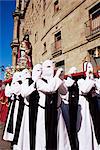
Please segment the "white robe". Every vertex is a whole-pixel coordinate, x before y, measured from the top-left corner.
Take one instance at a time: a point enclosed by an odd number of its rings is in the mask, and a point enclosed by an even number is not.
[[[25,105],[24,108],[23,116],[20,130],[18,141],[17,145],[14,144],[13,146],[13,150],[30,150],[29,139],[29,107]]]
[[[89,107],[89,103],[84,96],[83,97],[81,91],[85,93],[88,93],[94,85],[93,81],[89,80],[86,80],[84,81],[80,79],[80,81],[78,81],[79,85],[78,83],[79,87],[79,95],[80,93],[79,98],[78,108],[77,119],[77,130],[78,134],[79,146],[79,150],[99,150],[98,147],[98,146],[95,135],[94,130],[92,119],[90,113]]]
[[[26,97],[32,93],[34,90],[35,92],[34,83],[32,83],[29,87],[28,79],[24,80],[24,81],[21,87],[21,94],[24,99],[24,103],[26,104],[24,107],[23,117],[22,119],[20,131],[17,145],[15,145],[13,146],[13,150],[30,150],[30,146],[29,131],[29,106],[28,106],[29,104],[26,99]]]
[[[3,139],[9,141],[13,141],[15,131],[17,116],[19,104],[19,100],[16,100],[15,105],[13,117],[13,133],[9,133],[7,130],[9,121],[12,108],[13,102],[15,101],[12,102],[10,108],[7,119],[4,132],[3,137]],[[15,94],[17,99],[19,99],[18,96],[19,94],[20,96],[20,85],[16,82],[12,87],[12,89],[11,88],[11,87],[7,85],[6,89],[5,90],[5,95],[9,97],[12,95],[13,95],[12,92]],[[13,91],[12,90],[13,89]]]
[[[44,107],[45,107],[45,103],[46,97],[45,92],[55,92],[58,88],[58,93],[61,94],[66,94],[66,90],[63,85],[63,81],[60,79],[56,77],[52,78],[51,78],[48,83],[46,83],[42,80],[40,78],[37,82],[37,88],[39,92],[40,97],[39,101],[39,105],[43,106]],[[35,150],[46,150],[46,144],[45,127],[45,109],[44,109],[39,106],[38,109],[37,121],[36,130],[36,139]],[[63,119],[62,114],[61,108],[59,108],[58,111],[58,119],[57,136],[57,150],[69,150],[71,149],[70,146],[68,135],[65,124]],[[61,102],[61,98],[59,94],[58,99],[58,106],[59,106]]]
[[[17,116],[19,104],[19,102],[20,101],[16,100],[15,105],[13,117],[13,133],[9,133],[7,130],[9,121],[12,108],[13,102],[11,104],[9,112],[7,119],[7,120],[4,132],[3,139],[9,141],[13,141],[15,131]]]

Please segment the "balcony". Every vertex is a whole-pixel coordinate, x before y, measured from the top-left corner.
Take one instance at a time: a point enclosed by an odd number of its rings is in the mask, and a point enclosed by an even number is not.
[[[58,56],[62,54],[62,49],[61,40],[57,41],[55,41],[55,42],[51,44],[52,54],[53,58]]]
[[[85,28],[86,38],[88,41],[92,41],[91,40],[100,36],[100,16],[96,18],[92,20],[93,19],[89,19],[85,24]]]

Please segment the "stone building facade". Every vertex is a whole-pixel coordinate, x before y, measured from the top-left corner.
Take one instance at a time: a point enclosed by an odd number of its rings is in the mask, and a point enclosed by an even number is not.
[[[77,67],[79,71],[83,71],[83,63],[86,61],[91,61],[94,67],[95,71],[99,69],[100,69],[100,1],[98,0],[16,0],[16,9],[14,13],[13,12],[14,22],[14,31],[13,40],[11,44],[12,48],[12,63],[15,67],[16,63],[18,47],[21,40],[22,41],[23,37],[26,33],[29,34],[30,41],[32,45],[32,58],[33,66],[37,63],[43,62],[44,60],[49,59],[55,61],[57,67],[61,67],[60,66],[64,67],[66,73],[67,73],[70,67],[75,66]]]

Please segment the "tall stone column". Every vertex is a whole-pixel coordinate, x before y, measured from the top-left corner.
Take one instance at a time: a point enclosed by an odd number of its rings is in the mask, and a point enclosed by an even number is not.
[[[23,25],[22,23],[24,18],[24,12],[25,6],[29,6],[25,4],[27,4],[31,1],[29,0],[16,0],[16,9],[13,14],[14,22],[13,36],[13,40],[11,44],[12,50],[12,65],[15,67],[17,63],[17,56],[19,45],[20,31]]]
[[[13,36],[13,40],[11,44],[12,52],[12,64],[15,68],[16,65],[17,59],[17,53],[19,45],[19,27],[20,23],[19,25],[20,21],[20,12],[19,8],[20,0],[16,0],[16,8],[15,12],[13,12],[14,23]]]
[[[21,11],[24,11],[24,5],[25,1],[23,0],[22,0]]]
[[[20,1],[21,0],[16,0],[16,9],[19,9]]]

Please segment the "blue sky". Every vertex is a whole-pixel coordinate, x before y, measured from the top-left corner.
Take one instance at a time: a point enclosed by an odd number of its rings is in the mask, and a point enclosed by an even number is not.
[[[12,13],[15,9],[15,0],[0,0],[0,68],[3,64],[4,66],[5,67],[11,65],[12,65],[12,50],[10,46],[11,41],[12,43],[13,35],[13,20]],[[0,79],[3,79],[3,74],[1,74],[1,68],[0,70]]]

